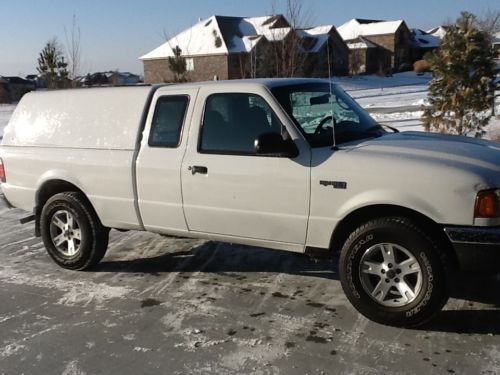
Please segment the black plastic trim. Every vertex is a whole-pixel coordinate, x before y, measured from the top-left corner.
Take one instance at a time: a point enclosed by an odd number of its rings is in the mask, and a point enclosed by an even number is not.
[[[500,264],[500,227],[445,227],[444,230],[450,241],[459,263],[461,269],[469,271],[486,271],[497,272]]]
[[[471,244],[500,245],[500,227],[447,227],[443,229],[452,243]]]

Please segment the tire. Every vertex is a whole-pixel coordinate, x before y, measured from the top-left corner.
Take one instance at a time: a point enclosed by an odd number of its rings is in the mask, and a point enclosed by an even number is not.
[[[64,268],[74,270],[86,270],[96,265],[104,256],[107,250],[109,235],[109,229],[103,227],[93,209],[81,193],[71,192],[64,192],[52,196],[43,207],[40,219],[42,239],[49,255],[58,265]]]
[[[340,276],[343,289],[348,299],[359,312],[371,320],[382,324],[400,327],[413,327],[421,325],[433,318],[447,302],[448,296],[444,260],[435,243],[408,219],[396,217],[387,217],[370,221],[359,227],[349,236],[342,249],[340,260]]]

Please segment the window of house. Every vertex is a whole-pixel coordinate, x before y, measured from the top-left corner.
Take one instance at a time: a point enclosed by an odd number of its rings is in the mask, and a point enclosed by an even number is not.
[[[194,59],[192,58],[186,58],[186,70],[189,71],[194,71]]]
[[[188,96],[162,96],[157,101],[153,118],[151,131],[148,144],[153,147],[177,147],[179,143],[181,131],[183,125],[187,107],[189,100]]]
[[[259,135],[270,132],[283,133],[283,127],[267,102],[261,97],[255,94],[239,93],[212,94],[206,102],[199,147],[200,152],[213,153],[255,155],[254,144]]]

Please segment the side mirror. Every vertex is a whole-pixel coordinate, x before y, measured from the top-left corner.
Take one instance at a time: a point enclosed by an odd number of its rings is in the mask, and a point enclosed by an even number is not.
[[[254,148],[257,155],[281,157],[293,158],[299,155],[298,149],[292,140],[284,140],[280,133],[273,132],[264,133],[259,135],[254,144]]]

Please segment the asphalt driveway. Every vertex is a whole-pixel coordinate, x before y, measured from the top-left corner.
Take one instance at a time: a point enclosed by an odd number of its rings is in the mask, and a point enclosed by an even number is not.
[[[314,260],[302,255],[243,246],[195,240],[173,239],[146,233],[113,231],[108,252],[101,265],[93,272],[73,272],[58,268],[47,256],[40,239],[33,236],[33,225],[19,225],[20,211],[8,209],[0,204],[0,374],[220,374],[413,374],[500,374],[500,277],[496,275],[459,275],[453,295],[445,310],[433,323],[420,330],[395,329],[370,322],[355,311],[343,295],[338,277],[336,261],[327,259]]]

